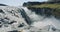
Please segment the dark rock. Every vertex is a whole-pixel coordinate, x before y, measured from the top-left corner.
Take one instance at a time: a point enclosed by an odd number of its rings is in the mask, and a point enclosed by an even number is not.
[[[1,21],[0,23],[1,25]]]
[[[5,19],[9,20],[10,19],[6,17],[3,19]]]
[[[0,21],[3,22],[4,22],[4,19],[0,18]]]
[[[49,8],[27,8],[29,9],[33,12],[34,12],[39,15],[46,16],[48,17],[52,15],[52,13],[53,9]]]
[[[1,4],[0,5],[1,6],[7,6],[9,5]]]
[[[24,23],[23,23],[18,26],[19,27],[23,27],[24,25]]]
[[[4,13],[5,12],[1,9],[0,8],[0,13]]]
[[[55,31],[56,31],[56,28],[53,27],[52,30]]]
[[[39,15],[49,17],[53,16],[57,19],[60,19],[60,9],[56,8],[56,9],[46,7],[40,8],[28,7],[27,8],[33,12],[34,12]]]
[[[41,2],[26,2],[28,3],[24,2],[23,5],[23,6],[27,6],[36,5],[41,4]],[[44,2],[43,1],[43,3],[44,3]]]
[[[10,32],[21,32],[17,30],[12,30],[14,31],[7,31]]]
[[[55,18],[60,19],[60,9],[54,9],[52,14],[53,14]]]
[[[0,29],[2,26],[3,25],[0,25]]]
[[[8,27],[8,25],[6,24],[4,24],[4,27]]]
[[[52,0],[51,1],[43,2],[24,2],[23,5],[25,7],[27,7],[35,5],[47,4],[51,4],[60,3],[60,0],[59,1],[55,0],[57,1]]]
[[[3,22],[3,24],[8,24],[10,22],[6,19],[4,19]]]
[[[13,21],[7,24],[12,24],[16,22],[17,21]]]
[[[24,10],[22,8],[21,14],[22,16],[25,20],[27,24],[31,25],[32,21],[31,20]]]

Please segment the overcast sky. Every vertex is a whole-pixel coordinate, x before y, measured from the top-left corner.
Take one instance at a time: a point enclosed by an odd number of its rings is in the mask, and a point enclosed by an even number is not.
[[[41,2],[44,1],[48,1],[46,0],[0,0],[0,4],[6,4],[12,6],[21,6],[24,2],[33,1],[37,1]]]

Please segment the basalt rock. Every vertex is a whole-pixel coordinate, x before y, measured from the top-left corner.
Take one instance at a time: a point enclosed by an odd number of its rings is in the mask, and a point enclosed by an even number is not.
[[[7,31],[10,32],[21,32],[17,30],[12,30],[14,31]]]
[[[9,5],[1,4],[0,5],[1,6],[7,6]]]
[[[57,9],[55,9],[46,7],[42,8],[38,8],[30,7],[26,7],[33,12],[37,13],[36,14],[48,17],[53,16],[58,19],[60,19],[60,10],[59,12],[60,9],[55,8]]]
[[[48,8],[27,8],[39,15],[50,16],[51,16],[54,9]]]

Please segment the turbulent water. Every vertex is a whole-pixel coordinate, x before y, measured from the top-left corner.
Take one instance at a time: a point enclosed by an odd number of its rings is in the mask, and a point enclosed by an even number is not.
[[[52,16],[49,18],[44,16],[38,15],[34,12],[33,12],[25,7],[19,7],[21,8],[16,7],[4,6],[0,6],[0,32],[13,32],[11,31],[20,32],[60,32],[60,27],[59,23],[60,25],[60,20],[57,19]]]

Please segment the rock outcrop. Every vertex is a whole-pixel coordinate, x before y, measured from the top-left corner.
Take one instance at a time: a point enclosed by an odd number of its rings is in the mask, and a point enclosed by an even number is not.
[[[25,7],[36,5],[47,4],[51,4],[60,3],[60,0],[58,1],[56,0],[54,3],[54,0],[50,0],[52,1],[42,2],[24,2],[23,5]]]
[[[39,15],[42,15],[48,17],[53,16],[58,19],[60,18],[60,10],[59,12],[60,9],[54,9],[46,7],[47,8],[39,8],[29,7],[27,8]]]
[[[1,4],[0,5],[1,6],[7,6],[9,5]]]
[[[18,30],[19,29],[20,30],[20,28],[22,28],[23,26],[28,26],[28,24],[25,21],[21,14],[20,11],[22,11],[22,8],[14,7],[14,6],[0,6],[0,32],[7,32],[7,31]],[[22,25],[24,25],[22,26]],[[22,24],[23,23],[23,24]],[[21,26],[22,26],[22,27]],[[4,30],[4,31],[3,31]]]
[[[49,8],[27,8],[39,15],[43,15],[47,17],[52,15],[53,9]]]
[[[60,5],[60,2],[53,2],[49,1],[51,2],[28,2],[22,5],[28,8],[29,10],[33,11],[37,14],[47,16],[54,16],[56,18],[60,19],[60,10],[59,12],[60,8],[58,7],[60,7],[59,3]],[[55,0],[57,1],[59,0]],[[35,5],[35,3],[36,3],[36,4]],[[56,5],[56,6],[55,7],[55,5]]]

